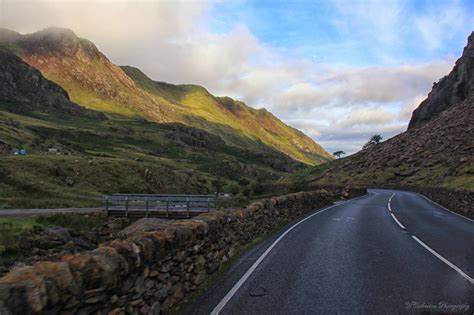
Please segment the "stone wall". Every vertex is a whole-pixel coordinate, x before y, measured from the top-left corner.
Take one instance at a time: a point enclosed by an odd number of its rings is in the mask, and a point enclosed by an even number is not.
[[[247,207],[230,212],[219,211],[214,213],[204,214],[189,220],[169,221],[149,218],[141,219],[121,232],[121,238],[101,244],[95,250],[79,254],[63,256],[58,261],[38,262],[32,266],[12,272],[0,279],[0,314],[21,313],[36,313],[125,314],[157,314],[169,312],[202,284],[207,276],[220,269],[223,264],[234,256],[242,245],[249,243],[257,237],[273,231],[284,224],[313,209],[328,205],[344,196],[353,196],[365,194],[366,190],[342,189],[332,189],[298,193],[257,201]]]

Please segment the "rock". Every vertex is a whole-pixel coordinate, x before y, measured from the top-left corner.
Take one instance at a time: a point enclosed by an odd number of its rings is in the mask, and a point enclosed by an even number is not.
[[[123,314],[123,313],[120,308],[116,308],[112,310],[107,314],[110,315],[119,315]]]
[[[99,295],[97,296],[93,296],[84,300],[84,303],[87,304],[93,304],[103,301],[105,299],[105,295]]]
[[[196,257],[194,264],[195,262],[196,268],[198,268],[199,269],[204,267],[206,263],[206,260],[203,255],[198,255],[197,258]]]
[[[175,304],[183,299],[184,295],[183,290],[181,286],[182,285],[180,285],[176,287],[172,296],[172,303]]]
[[[206,277],[207,276],[206,271],[203,270],[199,272],[194,281],[195,284],[198,285],[199,285],[205,281]]]
[[[66,176],[65,182],[68,186],[72,186],[76,183],[75,182],[74,178],[68,176],[67,178]]]
[[[149,314],[152,315],[160,315],[161,311],[161,304],[158,302],[154,302],[150,308]]]
[[[144,301],[144,300],[140,298],[140,299],[133,300],[129,302],[129,305],[135,307],[145,302]]]
[[[90,242],[79,237],[73,237],[73,243],[77,246],[81,247],[82,249],[91,250],[95,248],[96,246]]]
[[[150,271],[149,276],[151,278],[157,277],[159,274],[159,272],[155,270],[151,270],[153,271]]]
[[[227,254],[229,258],[232,258],[236,253],[236,251],[234,247],[231,247],[228,252]]]
[[[68,243],[67,242],[72,240],[72,238],[68,230],[62,227],[50,227],[52,228],[47,228],[44,232],[49,239],[54,240],[60,241],[64,243]]]
[[[163,273],[169,273],[171,270],[174,264],[172,261],[171,261],[164,263],[161,267],[160,272]]]
[[[251,296],[255,297],[264,296],[267,294],[267,290],[263,287],[261,286],[255,289],[251,290],[250,295]]]
[[[170,225],[169,220],[153,218],[143,218],[130,225],[120,232],[119,233],[119,237],[128,237],[132,235],[143,233],[143,232],[156,231],[160,230]]]

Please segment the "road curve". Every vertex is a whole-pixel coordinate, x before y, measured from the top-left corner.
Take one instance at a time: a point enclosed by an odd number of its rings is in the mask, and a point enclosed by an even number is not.
[[[416,193],[390,190],[370,190],[368,195],[311,213],[302,220],[290,224],[264,242],[245,254],[209,289],[205,292],[185,311],[189,314],[292,314],[375,313],[403,313],[440,312],[472,313],[474,304],[474,222],[444,209]]]

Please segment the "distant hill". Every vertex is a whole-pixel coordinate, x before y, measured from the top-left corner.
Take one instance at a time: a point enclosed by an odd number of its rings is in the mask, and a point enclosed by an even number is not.
[[[291,176],[289,181],[296,185],[308,187],[321,184],[360,184],[372,186],[397,185],[415,185],[433,187],[435,186],[474,189],[474,32],[469,38],[468,43],[462,55],[449,75],[440,80],[426,98],[414,112],[407,131],[370,148],[344,158],[316,167],[307,169]]]
[[[121,68],[115,65],[90,41],[79,38],[70,30],[57,28],[51,28],[31,34],[24,35],[0,28],[0,42],[7,46],[30,65],[40,70],[45,77],[57,83],[67,91],[74,102],[90,109],[106,113],[111,117],[143,118],[156,122],[176,122],[206,130],[211,133],[221,136],[226,142],[236,145],[250,147],[257,149],[262,145],[270,147],[302,162],[313,165],[333,159],[324,149],[303,133],[286,125],[266,110],[256,110],[232,99],[215,97],[202,87],[191,85],[175,85],[153,81],[136,68],[128,67]]]

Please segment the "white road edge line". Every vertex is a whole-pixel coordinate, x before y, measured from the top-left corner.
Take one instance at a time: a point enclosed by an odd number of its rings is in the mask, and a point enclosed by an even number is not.
[[[411,237],[422,246],[439,259],[450,267],[457,272],[466,279],[472,284],[474,284],[474,279],[469,276],[465,273],[458,267],[443,257],[418,238],[416,236],[412,235]]]
[[[337,204],[328,207],[310,215],[294,224],[275,240],[265,251],[258,259],[247,271],[232,288],[222,299],[219,303],[213,310],[210,314],[213,315],[218,315],[232,298],[235,294],[250,276],[255,270],[258,266],[274,247],[291,231],[299,225],[309,219],[328,210],[340,205],[342,204]],[[369,194],[364,195],[350,200],[355,200],[364,197],[368,196]]]
[[[432,200],[426,196],[420,193],[416,193],[419,195],[430,202],[451,213],[456,215],[469,221],[474,222],[474,220],[460,214],[450,210],[436,202]]]
[[[406,229],[395,216],[393,213],[390,213],[395,222],[400,226],[400,228],[405,230]]]

